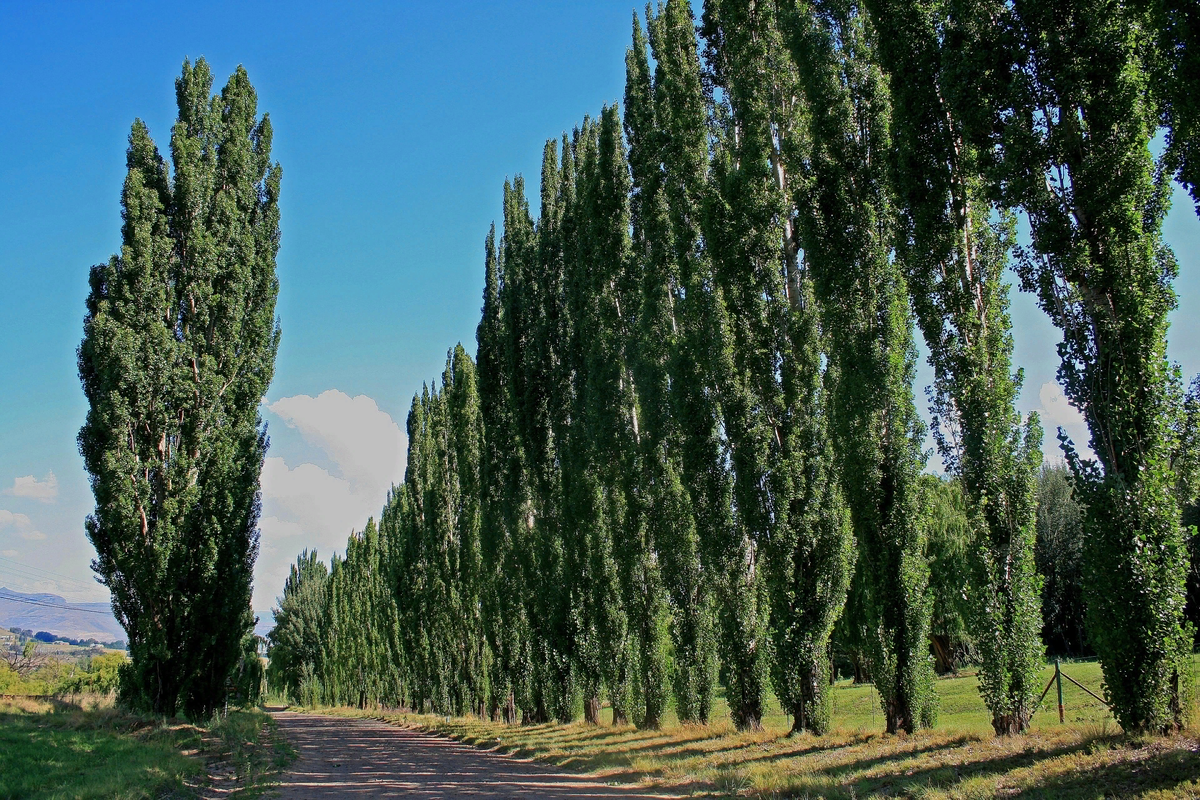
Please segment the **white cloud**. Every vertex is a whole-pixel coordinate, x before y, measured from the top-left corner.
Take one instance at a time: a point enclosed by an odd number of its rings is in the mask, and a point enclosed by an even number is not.
[[[289,426],[297,429],[308,443],[321,449],[334,461],[343,477],[358,485],[371,485],[385,489],[402,478],[406,453],[405,435],[388,414],[380,410],[372,398],[362,395],[352,398],[338,390],[328,390],[316,397],[301,395],[281,399],[269,405],[269,409],[284,420]]]
[[[0,509],[0,531],[11,527],[23,539],[31,541],[44,540],[47,536],[38,530],[32,521],[27,515]]]
[[[1063,393],[1061,388],[1056,382],[1046,382],[1041,385],[1039,392],[1040,408],[1036,409],[1046,434],[1043,445],[1043,454],[1047,461],[1062,457],[1057,437],[1057,428],[1063,428],[1082,457],[1091,458],[1093,454],[1089,446],[1090,435],[1085,419],[1079,410],[1073,406]]]
[[[334,389],[313,397],[305,395],[283,398],[267,405],[268,409],[301,434],[307,443],[323,452],[332,465],[331,471],[310,462],[291,466],[281,457],[266,458],[261,475],[263,509],[260,524],[261,537],[254,598],[255,612],[265,618],[281,590],[290,565],[302,549],[316,549],[326,559],[336,550],[343,550],[350,531],[362,529],[369,517],[378,517],[391,487],[402,482],[407,448],[405,434],[388,414],[379,409],[374,399],[363,395],[352,397]]]
[[[59,491],[58,481],[52,470],[40,481],[31,475],[14,478],[14,486],[4,490],[4,494],[9,495],[34,499],[44,503],[52,503],[57,499]]]
[[[4,550],[0,550],[0,556],[8,557],[9,558],[13,558],[19,555],[18,551],[11,549],[6,549]]]

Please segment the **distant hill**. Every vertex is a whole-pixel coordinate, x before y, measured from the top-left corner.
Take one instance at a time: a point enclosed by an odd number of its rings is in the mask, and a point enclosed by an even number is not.
[[[0,628],[16,627],[35,631],[44,631],[61,636],[79,639],[96,639],[102,641],[124,640],[127,634],[113,616],[109,603],[69,603],[62,597],[52,594],[25,594],[0,587]]]

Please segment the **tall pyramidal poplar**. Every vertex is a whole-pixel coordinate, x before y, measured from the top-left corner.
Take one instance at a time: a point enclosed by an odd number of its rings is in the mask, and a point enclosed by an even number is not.
[[[515,482],[520,480],[520,457],[510,403],[511,381],[507,367],[507,321],[501,298],[502,276],[494,224],[485,241],[485,281],[482,312],[476,335],[481,420],[484,431],[480,469],[481,536],[480,547],[484,568],[481,604],[486,638],[493,656],[490,668],[488,710],[491,717],[501,716],[509,724],[516,722],[516,694],[521,681],[527,624],[524,614],[524,585],[517,548],[516,514],[511,502],[516,495]]]
[[[798,234],[783,150],[802,146],[804,120],[796,70],[782,42],[773,5],[708,2],[702,32],[707,42],[706,58],[714,83],[724,90],[727,105],[718,112],[720,132],[712,171],[715,185],[708,237],[735,337],[735,360],[742,404],[753,409],[734,443],[737,496],[739,512],[755,533],[755,562],[761,563],[772,646],[771,672],[777,696],[793,720],[793,730],[825,733],[831,724],[829,638],[846,598],[854,537],[832,466],[825,416],[820,328],[810,277],[799,258]]]
[[[239,659],[242,638],[253,626],[250,598],[252,570],[258,548],[258,477],[268,442],[257,408],[271,381],[279,336],[274,313],[278,287],[274,263],[279,244],[279,167],[270,160],[272,129],[268,118],[257,116],[257,97],[240,66],[218,96],[211,96],[212,74],[201,59],[194,66],[186,61],[176,87],[178,118],[172,132],[169,168],[140,120],[132,125],[123,198],[122,251],[91,271],[83,340],[78,352],[79,372],[90,411],[77,439],[97,503],[85,526],[98,555],[94,567],[112,593],[114,612],[127,631],[131,664],[121,685],[126,701],[158,713],[204,715],[223,702],[227,678]]]
[[[563,722],[572,721],[576,709],[575,643],[572,622],[574,577],[567,568],[565,542],[568,532],[563,528],[562,452],[569,421],[568,406],[554,399],[568,396],[570,375],[564,358],[571,324],[565,302],[566,249],[570,246],[563,228],[570,201],[570,160],[561,171],[554,139],[544,146],[541,176],[540,214],[536,224],[536,263],[525,274],[525,305],[529,334],[526,368],[526,400],[518,406],[524,408],[526,453],[530,454],[535,504],[533,522],[537,545],[537,573],[543,587],[537,597],[540,607],[530,618],[542,626],[543,648],[537,659],[546,714]]]
[[[725,670],[731,717],[739,729],[760,727],[763,708],[762,616],[758,612],[759,583],[752,563],[746,568],[749,546],[747,529],[734,512],[734,481],[730,468],[729,423],[742,424],[731,404],[744,398],[734,397],[732,342],[721,289],[715,280],[711,258],[704,246],[703,221],[709,189],[707,109],[691,7],[681,0],[670,0],[649,23],[651,48],[657,65],[654,79],[655,115],[659,131],[672,258],[676,261],[682,289],[676,311],[680,325],[680,353],[672,379],[679,383],[675,408],[682,433],[683,474],[695,513],[701,557],[716,603],[719,626],[717,645]],[[723,418],[723,403],[735,415]]]
[[[905,278],[893,256],[894,214],[887,189],[886,162],[891,144],[887,87],[874,55],[867,22],[859,8],[843,0],[815,3],[791,0],[781,7],[781,30],[797,67],[808,112],[809,149],[794,156],[801,238],[828,336],[830,385],[827,408],[843,491],[852,516],[858,547],[854,617],[859,624],[890,733],[933,725],[937,710],[928,647],[930,605],[919,477],[923,464],[923,427],[917,415],[912,392],[915,354]]]
[[[1000,66],[984,64],[988,74],[1004,78],[1000,86],[981,84],[993,99],[987,146],[1001,155],[993,178],[1008,205],[1019,206],[1029,215],[1032,244],[1019,253],[1017,268],[1024,290],[1036,293],[1039,303],[1063,334],[1058,375],[1066,395],[1087,420],[1095,459],[1085,459],[1060,432],[1079,496],[1087,508],[1084,563],[1090,639],[1104,667],[1106,695],[1123,730],[1163,731],[1184,725],[1191,639],[1183,620],[1186,551],[1171,466],[1178,389],[1166,356],[1168,314],[1177,304],[1171,284],[1179,269],[1160,232],[1170,201],[1170,167],[1177,150],[1168,146],[1165,161],[1157,164],[1149,149],[1162,113],[1143,54],[1154,35],[1154,20],[1139,3],[1116,5],[1088,0],[1066,0],[1048,4],[1021,2],[996,8],[986,3],[969,6],[967,45],[1002,58]],[[1011,42],[1009,49],[990,48],[993,41]]]
[[[671,378],[683,355],[678,309],[683,286],[671,243],[670,222],[662,163],[663,138],[658,126],[646,39],[635,13],[632,45],[626,56],[625,125],[632,185],[630,203],[632,250],[629,281],[638,294],[639,312],[631,334],[630,364],[637,391],[641,462],[639,493],[647,509],[645,534],[658,556],[671,613],[670,633],[674,655],[671,678],[676,711],[681,722],[707,722],[711,708],[716,667],[712,600],[701,564],[695,513],[683,477],[683,435],[674,399],[681,386]]]
[[[1038,581],[1034,561],[1037,474],[1041,464],[1040,428],[1034,415],[1024,424],[1015,406],[1022,375],[1012,370],[1012,338],[1004,273],[1013,239],[1013,218],[989,201],[976,138],[964,129],[981,117],[975,105],[981,97],[957,66],[967,58],[963,49],[947,45],[942,33],[951,30],[950,45],[957,43],[953,23],[911,0],[866,0],[879,32],[879,58],[889,73],[892,104],[892,174],[898,205],[897,257],[907,272],[915,310],[935,369],[934,434],[948,470],[962,479],[976,535],[973,555],[977,577],[970,584],[973,635],[980,655],[980,688],[998,734],[1024,733],[1034,709],[1043,655]]]
[[[504,369],[508,374],[506,401],[512,423],[512,440],[509,445],[509,466],[504,504],[509,520],[513,549],[522,579],[523,618],[529,633],[523,638],[516,700],[525,722],[548,721],[547,677],[554,634],[548,608],[554,576],[546,573],[546,546],[551,543],[554,524],[549,456],[553,445],[544,393],[548,387],[536,383],[547,378],[548,365],[537,360],[544,343],[539,338],[545,331],[538,302],[539,289],[537,233],[525,194],[524,179],[519,175],[504,187],[504,233],[500,250],[502,275],[500,298],[504,320]]]

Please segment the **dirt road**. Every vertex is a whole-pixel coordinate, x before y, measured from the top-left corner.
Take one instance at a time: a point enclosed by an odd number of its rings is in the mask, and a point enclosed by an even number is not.
[[[427,798],[641,798],[656,797],[581,776],[568,774],[531,762],[483,750],[443,738],[374,721],[278,711],[272,715],[299,756],[283,776],[277,795],[285,800],[344,797],[359,798],[410,797]]]

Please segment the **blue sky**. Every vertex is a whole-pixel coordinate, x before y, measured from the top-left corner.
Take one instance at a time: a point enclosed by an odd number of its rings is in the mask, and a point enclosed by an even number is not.
[[[263,550],[254,605],[264,617],[288,563],[301,548],[316,546],[325,557],[382,505],[388,484],[401,475],[404,419],[412,393],[440,373],[447,349],[460,340],[473,352],[482,283],[482,243],[491,221],[499,216],[502,180],[521,171],[535,190],[543,142],[621,98],[632,5],[627,2],[376,4],[111,3],[27,4],[0,2],[0,75],[6,98],[0,137],[0,407],[0,586],[53,591],[79,601],[105,598],[86,567],[94,554],[82,531],[91,499],[74,440],[86,409],[75,371],[88,268],[118,249],[125,139],[134,117],[144,118],[164,152],[175,113],[173,83],[184,57],[207,57],[220,85],[239,63],[244,64],[275,129],[274,154],[284,168],[279,312],[284,334],[266,410],[273,444],[264,476]],[[1200,370],[1200,329],[1191,310],[1200,305],[1200,225],[1187,198],[1179,194],[1165,230],[1183,268],[1169,352],[1189,376]],[[1021,408],[1048,410],[1050,423],[1071,422],[1071,411],[1053,391],[1056,333],[1027,296],[1015,296],[1016,356],[1028,373]],[[930,380],[923,368],[917,392]]]

